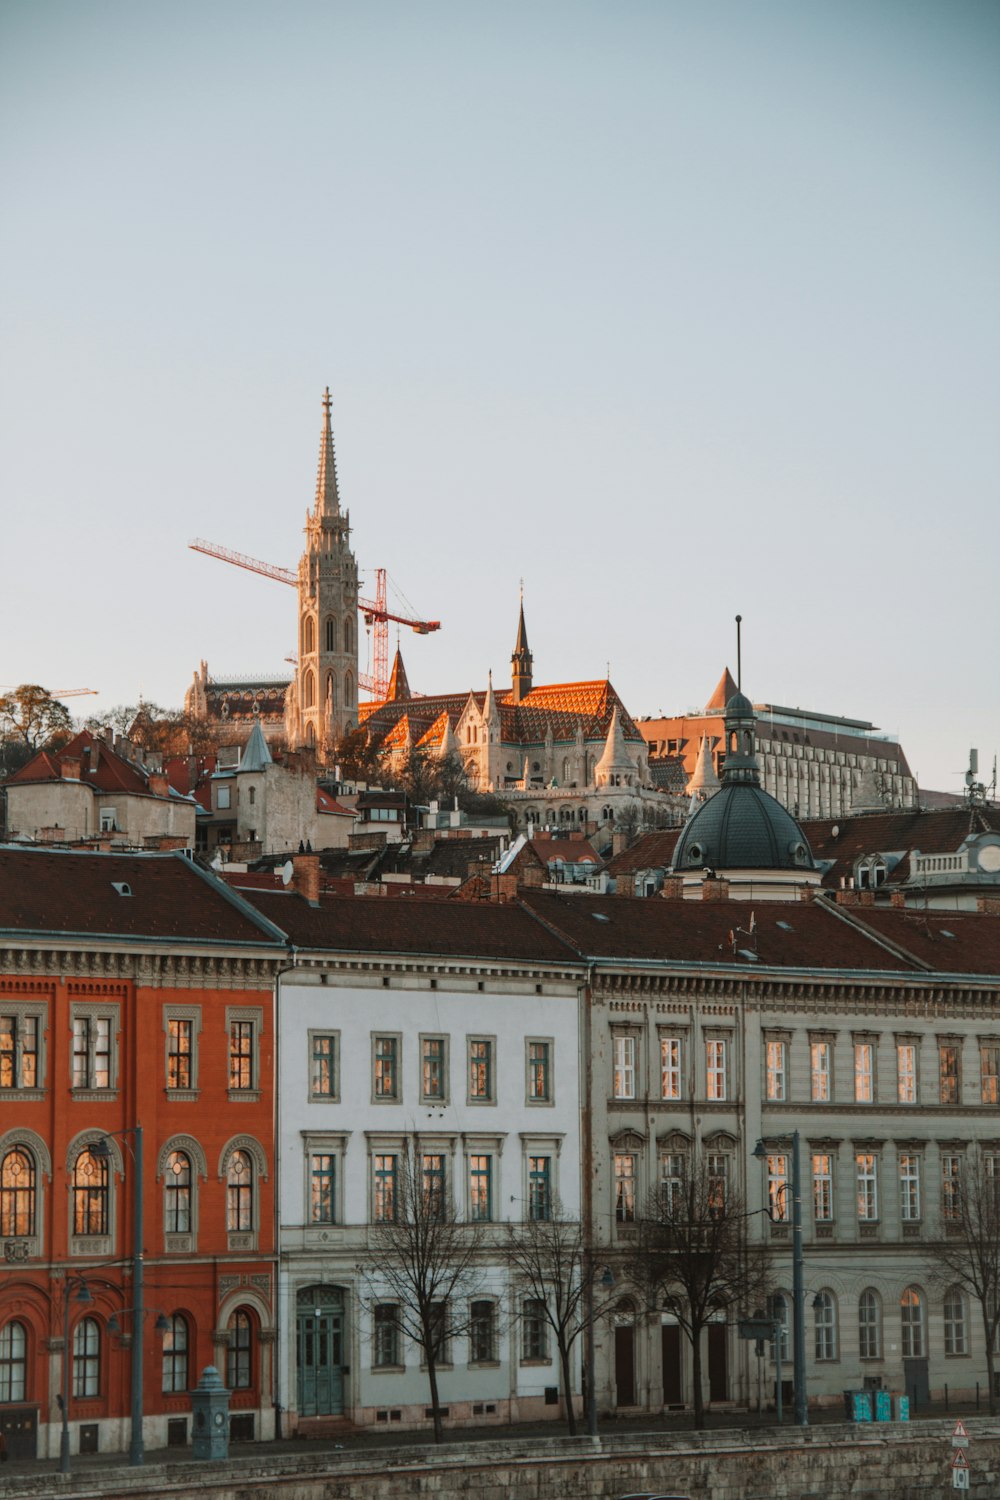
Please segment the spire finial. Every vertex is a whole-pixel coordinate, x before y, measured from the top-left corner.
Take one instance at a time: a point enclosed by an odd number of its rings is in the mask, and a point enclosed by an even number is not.
[[[735,618],[737,630],[737,689],[741,692],[741,626],[742,616],[738,613]]]
[[[328,385],[322,398],[323,420],[317,482],[315,511],[317,516],[339,516],[340,511],[331,415],[332,409],[332,399]]]

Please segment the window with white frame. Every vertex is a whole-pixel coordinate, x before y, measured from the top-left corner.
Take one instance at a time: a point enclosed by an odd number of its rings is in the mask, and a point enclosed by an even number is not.
[[[37,1173],[34,1153],[25,1145],[19,1142],[8,1149],[0,1156],[0,1239],[34,1238],[37,1230]]]
[[[940,1103],[944,1105],[956,1105],[960,1102],[961,1086],[960,1066],[961,1062],[961,1045],[957,1038],[939,1040],[939,1093]]]
[[[476,1299],[470,1305],[469,1340],[469,1359],[471,1364],[491,1364],[497,1362],[496,1303],[488,1299]]]
[[[191,1159],[187,1152],[179,1149],[168,1153],[164,1172],[164,1231],[168,1234],[191,1234],[193,1221],[192,1184],[193,1176]]]
[[[813,1203],[814,1219],[815,1223],[831,1223],[834,1216],[833,1178],[833,1158],[831,1154],[824,1152],[812,1154]]]
[[[774,1223],[788,1220],[788,1159],[785,1153],[767,1153],[767,1179],[768,1213]]]
[[[778,1343],[777,1350],[774,1338],[770,1339],[772,1363],[776,1361],[776,1354],[780,1354],[781,1365],[788,1365],[790,1350],[789,1299],[783,1292],[778,1292],[768,1299],[772,1320],[776,1327]]]
[[[875,1046],[871,1040],[856,1040],[854,1044],[854,1093],[855,1103],[873,1103],[875,1099]]]
[[[615,1099],[630,1100],[636,1098],[636,1063],[637,1039],[634,1035],[626,1033],[615,1033],[613,1037],[613,1055],[614,1061],[613,1084],[613,1095]]]
[[[962,1289],[958,1286],[951,1286],[945,1292],[943,1302],[944,1340],[944,1351],[946,1356],[965,1356],[968,1352],[966,1304]]]
[[[900,1104],[913,1104],[917,1102],[917,1044],[908,1040],[897,1043],[897,1099]]]
[[[373,1102],[398,1102],[401,1097],[399,1059],[401,1040],[399,1034],[375,1034],[372,1038],[373,1072]]]
[[[374,1223],[395,1223],[397,1214],[397,1201],[398,1155],[394,1152],[376,1152],[372,1158],[372,1219]]]
[[[991,1037],[980,1040],[981,1104],[995,1106],[1000,1105],[1000,1041]]]
[[[337,1222],[336,1207],[336,1172],[337,1162],[335,1154],[330,1151],[312,1151],[309,1156],[309,1223],[316,1225],[331,1225]]]
[[[669,1100],[679,1100],[682,1096],[682,1038],[678,1036],[661,1036],[660,1042],[661,1050],[661,1098]]]
[[[91,1317],[85,1317],[76,1326],[73,1332],[73,1357],[72,1364],[73,1386],[73,1398],[78,1399],[97,1396],[100,1392],[101,1364],[101,1342],[100,1329],[97,1320]]]
[[[728,1088],[727,1065],[728,1057],[727,1038],[709,1037],[706,1041],[706,1096],[708,1100],[720,1102],[728,1099]]]
[[[252,1232],[254,1225],[254,1191],[255,1187],[253,1161],[249,1151],[238,1149],[231,1152],[227,1163],[226,1176],[227,1230],[230,1234],[240,1234]]]
[[[725,1214],[729,1197],[730,1158],[728,1153],[719,1151],[708,1151],[705,1158],[708,1211],[714,1217]]]
[[[878,1188],[878,1155],[873,1152],[858,1152],[855,1159],[856,1166],[857,1216],[859,1221],[866,1222],[876,1221],[879,1215]]]
[[[900,1306],[902,1358],[922,1358],[925,1353],[924,1318],[924,1304],[920,1293],[917,1288],[910,1286],[905,1289],[901,1297]]]
[[[674,1151],[661,1153],[660,1160],[660,1178],[661,1212],[668,1221],[681,1218],[684,1213],[687,1160],[685,1153]]]
[[[22,1402],[26,1399],[27,1379],[27,1335],[24,1323],[16,1320],[6,1323],[0,1330],[0,1403]]]
[[[493,1159],[490,1153],[471,1153],[468,1157],[468,1185],[469,1217],[472,1222],[491,1222],[493,1217]]]
[[[107,1090],[115,1087],[116,1063],[117,1007],[111,1009],[89,1005],[74,1005],[72,1022],[73,1040],[72,1067],[72,1086],[74,1090]]]
[[[901,1219],[905,1222],[915,1222],[921,1218],[920,1164],[920,1156],[912,1152],[901,1152],[898,1157],[898,1171],[900,1186],[900,1205]]]
[[[636,1174],[636,1156],[629,1152],[615,1152],[614,1157],[615,1199],[615,1215],[617,1223],[632,1223],[635,1219]]]
[[[832,1292],[824,1290],[817,1293],[813,1300],[814,1322],[814,1352],[816,1361],[831,1361],[837,1359],[836,1314],[836,1305]]]
[[[446,1103],[448,1092],[448,1062],[447,1037],[443,1035],[420,1035],[421,1065],[420,1087],[422,1103]]]
[[[780,1038],[771,1038],[765,1042],[765,1088],[766,1098],[772,1102],[784,1102],[787,1097],[787,1042]]]
[[[551,1157],[547,1155],[528,1155],[527,1162],[528,1217],[531,1221],[548,1221],[552,1215],[552,1198]]]
[[[522,1351],[521,1358],[523,1363],[548,1362],[547,1339],[548,1322],[544,1302],[538,1298],[526,1298],[522,1305]]]
[[[46,1010],[44,1005],[11,1005],[8,999],[5,1003],[4,1013],[0,1015],[0,1091],[8,1091],[40,1088],[44,1080],[41,1052]]]
[[[962,1155],[954,1152],[944,1152],[941,1156],[942,1218],[947,1223],[957,1224],[961,1218],[961,1191]]]
[[[882,1358],[882,1313],[880,1296],[872,1287],[863,1291],[859,1298],[858,1313],[859,1356],[863,1360],[876,1360]]]
[[[373,1309],[373,1365],[375,1369],[397,1368],[401,1365],[400,1352],[401,1340],[400,1331],[399,1308],[398,1303],[390,1302],[377,1304]]]
[[[340,1032],[332,1031],[309,1030],[308,1042],[310,1086],[309,1091],[310,1099],[317,1101],[337,1102],[339,1095]]]
[[[830,1102],[832,1095],[832,1042],[825,1038],[813,1038],[810,1043],[810,1097],[813,1102]]]
[[[176,1313],[166,1320],[167,1328],[163,1331],[161,1390],[165,1393],[174,1394],[187,1391],[189,1378],[188,1354],[189,1350],[189,1332],[186,1318],[181,1314]]]

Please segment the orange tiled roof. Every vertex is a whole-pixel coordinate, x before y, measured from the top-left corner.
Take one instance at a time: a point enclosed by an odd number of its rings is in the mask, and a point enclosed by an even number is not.
[[[519,704],[514,702],[512,690],[493,693],[501,718],[501,741],[506,744],[541,744],[550,730],[554,741],[572,740],[581,729],[585,740],[605,740],[616,706],[625,739],[641,743],[643,739],[612,684],[605,679],[537,686]],[[403,703],[385,703],[359,706],[359,723],[365,724],[373,738],[389,746],[400,742],[392,730],[406,717],[415,743],[425,736],[427,745],[440,741],[440,735],[431,734],[445,713],[453,720],[459,718],[471,696],[482,711],[486,698],[486,690],[461,694],[411,699]]]

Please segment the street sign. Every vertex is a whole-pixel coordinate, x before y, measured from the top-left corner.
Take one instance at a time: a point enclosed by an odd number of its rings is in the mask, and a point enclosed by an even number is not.
[[[963,1451],[957,1450],[953,1456],[951,1466],[954,1471],[969,1471],[969,1459]]]
[[[769,1319],[747,1319],[739,1321],[738,1331],[740,1339],[771,1339],[774,1334],[774,1322]]]
[[[953,1472],[953,1490],[960,1491],[968,1491],[970,1488],[970,1475],[968,1469],[955,1469]]]
[[[953,1447],[958,1448],[965,1448],[969,1446],[970,1440],[966,1429],[960,1418],[956,1423],[952,1436],[951,1442]]]

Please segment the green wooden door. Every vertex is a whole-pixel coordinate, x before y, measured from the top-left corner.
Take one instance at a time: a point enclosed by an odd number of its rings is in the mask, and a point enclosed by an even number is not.
[[[313,1287],[299,1291],[297,1299],[297,1408],[300,1416],[341,1415],[344,1410],[343,1369],[344,1327],[343,1293],[337,1288]]]

